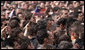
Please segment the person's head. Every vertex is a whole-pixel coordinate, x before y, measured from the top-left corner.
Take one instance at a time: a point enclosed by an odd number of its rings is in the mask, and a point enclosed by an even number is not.
[[[24,14],[25,21],[26,20],[32,20],[30,19],[34,17],[32,17],[33,14],[32,13],[26,14],[28,13]]]
[[[60,5],[59,4],[59,1],[53,1],[56,6]]]
[[[22,42],[23,41],[21,44],[21,49],[31,49],[31,43],[29,39],[25,39],[25,41],[23,38]]]
[[[51,3],[47,2],[46,1],[45,6],[49,6],[50,4]]]
[[[43,30],[39,30],[37,33],[37,39],[40,45],[41,44],[46,43],[48,41],[44,39],[48,38],[48,35],[46,29],[41,29]]]
[[[59,42],[63,41],[67,41],[71,42],[71,41],[70,37],[64,34],[59,37]]]
[[[25,3],[23,6],[24,9],[28,9],[28,4]]]
[[[42,1],[40,4],[41,9],[42,8],[46,7],[45,6],[45,5]]]
[[[17,20],[12,20],[9,22],[9,26],[12,28],[19,27],[19,24]]]
[[[46,29],[46,20],[39,20],[37,23],[37,28],[38,30],[45,29]]]
[[[57,21],[57,26],[58,24],[61,29],[65,28],[65,27],[67,20],[66,18],[62,18]]]
[[[17,8],[16,11],[16,15],[19,13],[23,12],[22,11],[20,8]]]
[[[69,9],[71,8],[74,8],[73,4],[69,3],[69,7],[68,5]]]
[[[79,33],[81,33],[85,30],[84,29],[80,22],[77,21],[73,23],[70,28],[70,33],[73,33],[71,32],[76,33],[74,35],[75,37],[79,37]]]
[[[41,49],[56,49],[56,47],[52,45],[48,44],[44,45]]]
[[[6,9],[5,15],[6,13],[6,17],[8,17],[11,11],[9,9],[7,11]]]
[[[49,44],[53,44],[54,40],[54,33],[51,31],[49,31],[48,34],[49,35],[47,39],[44,40],[48,40],[47,43]],[[51,41],[50,42],[50,40],[51,40]]]
[[[59,2],[59,7],[64,7],[65,5],[63,1]]]
[[[20,20],[24,19],[24,17],[22,13],[18,13],[17,16]]]
[[[15,41],[14,44],[15,44],[14,47],[16,49],[32,49],[32,46],[30,40],[26,37],[22,36],[22,38],[17,38],[20,40]]]
[[[78,19],[78,21],[82,21],[83,19],[83,14],[81,13],[79,14],[78,15],[77,21]]]
[[[12,29],[10,33],[9,33],[11,37],[11,38],[16,39],[17,36],[18,38],[18,35],[23,31],[21,29],[17,27],[17,28]]]
[[[36,24],[36,20],[35,17],[31,17],[30,21],[31,19],[31,22],[35,22]]]
[[[5,14],[2,14],[1,17],[1,19],[5,18]]]
[[[62,15],[61,18],[69,17],[68,16],[68,11],[69,13],[68,9],[64,8],[62,8],[61,11]]]
[[[80,45],[77,43],[73,45],[73,48],[76,49],[80,49]]]
[[[59,44],[61,39],[63,39],[62,35],[64,35],[65,34],[65,31],[60,31],[59,29],[56,33],[54,33],[54,40],[56,44]],[[69,38],[66,38],[69,39]],[[67,36],[68,37],[68,36]],[[61,37],[62,37],[62,38]]]
[[[72,43],[67,41],[61,41],[59,45],[58,44],[58,49],[68,49],[72,48]]]
[[[28,35],[29,40],[30,39],[34,36],[36,36],[37,32],[37,28],[36,25],[38,24],[31,22],[30,21],[28,32],[29,32]]]
[[[3,26],[7,26],[8,22],[9,23],[8,19],[4,18],[1,19],[1,23]]]
[[[13,4],[12,7],[15,8],[18,6],[15,4]]]
[[[78,7],[79,6],[79,2],[77,1],[73,1],[73,3],[74,7]]]

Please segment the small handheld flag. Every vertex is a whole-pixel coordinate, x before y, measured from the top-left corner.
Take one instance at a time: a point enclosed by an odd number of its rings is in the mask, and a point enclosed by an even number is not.
[[[11,18],[14,12],[14,8],[9,15],[10,19]]]
[[[36,7],[35,9],[35,13],[36,13],[40,12],[40,8],[39,10],[37,5]]]

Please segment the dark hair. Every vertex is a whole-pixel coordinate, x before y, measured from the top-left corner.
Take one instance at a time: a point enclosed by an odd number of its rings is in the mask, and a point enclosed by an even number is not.
[[[16,15],[18,16],[20,14],[22,14],[22,12],[21,12]]]
[[[59,38],[60,37],[66,32],[63,31],[57,31],[59,32],[55,33],[54,34],[55,43],[58,44],[60,43]]]
[[[81,32],[81,34],[84,30],[84,25],[83,27],[79,21],[77,21],[73,23],[70,27],[71,30],[69,31],[75,32],[77,36],[79,36],[79,32]]]
[[[2,41],[4,48],[7,44],[8,45],[13,47],[14,46],[13,41],[14,43],[14,39],[10,38],[6,38],[6,39]]]
[[[46,29],[46,21],[44,20],[39,20],[37,23],[37,28],[38,30],[42,29]]]
[[[19,27],[19,24],[17,20],[12,20],[9,22],[9,26],[12,28]]]
[[[37,39],[40,44],[43,44],[44,42],[44,38],[47,38],[48,36],[46,29],[41,29],[43,30],[39,30],[37,33]]]
[[[45,45],[44,45],[42,49],[56,49],[56,47],[52,45],[48,44],[47,44]]]
[[[32,16],[32,14],[30,13],[25,15],[25,20],[30,20]]]
[[[18,27],[14,28],[13,28],[10,33],[11,38],[16,39],[17,36],[18,38],[18,35],[22,30]]]
[[[70,23],[71,24],[76,21],[79,21],[71,17],[68,17],[67,20],[68,25]]]
[[[62,18],[57,21],[57,25],[63,24],[61,25],[66,25],[67,19],[66,18]]]
[[[60,43],[62,41],[67,41],[71,42],[71,41],[70,37],[64,34],[65,35],[60,36],[59,39]]]
[[[24,39],[19,40],[23,42],[19,45],[21,45],[21,49],[27,49],[28,45],[30,45],[31,42],[30,41],[28,38],[24,37]]]
[[[27,49],[28,45],[30,45],[30,41],[27,37],[23,36],[22,38],[17,38],[17,41],[15,41],[19,44],[17,45],[21,45],[18,47],[21,49]],[[15,50],[16,48],[18,46],[15,46]]]
[[[54,7],[53,9],[53,13],[54,12],[60,9],[59,7]]]
[[[12,20],[17,20],[18,22],[19,23],[20,23],[20,19],[18,17],[14,17],[10,19],[10,23]]]
[[[29,28],[28,33],[29,31],[29,35],[33,36],[36,35],[37,31],[37,23],[31,22],[30,22],[29,26],[30,24]]]
[[[61,41],[59,45],[58,44],[58,49],[68,49],[72,48],[72,43],[67,41]]]
[[[62,18],[57,21],[57,25],[63,24],[61,25],[66,25],[67,22],[67,24],[71,24],[76,21],[77,21],[77,20],[71,17],[67,17],[69,18]]]
[[[53,20],[51,15],[48,15],[47,20],[53,21],[51,20]]]

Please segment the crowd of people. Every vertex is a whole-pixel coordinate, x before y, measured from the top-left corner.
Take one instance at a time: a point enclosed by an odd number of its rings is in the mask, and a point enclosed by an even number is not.
[[[84,1],[1,1],[1,49],[84,49]]]

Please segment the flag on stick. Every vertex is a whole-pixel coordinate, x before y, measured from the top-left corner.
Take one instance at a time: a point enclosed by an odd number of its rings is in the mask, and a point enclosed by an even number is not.
[[[10,19],[13,15],[14,11],[14,8],[9,15]]]

